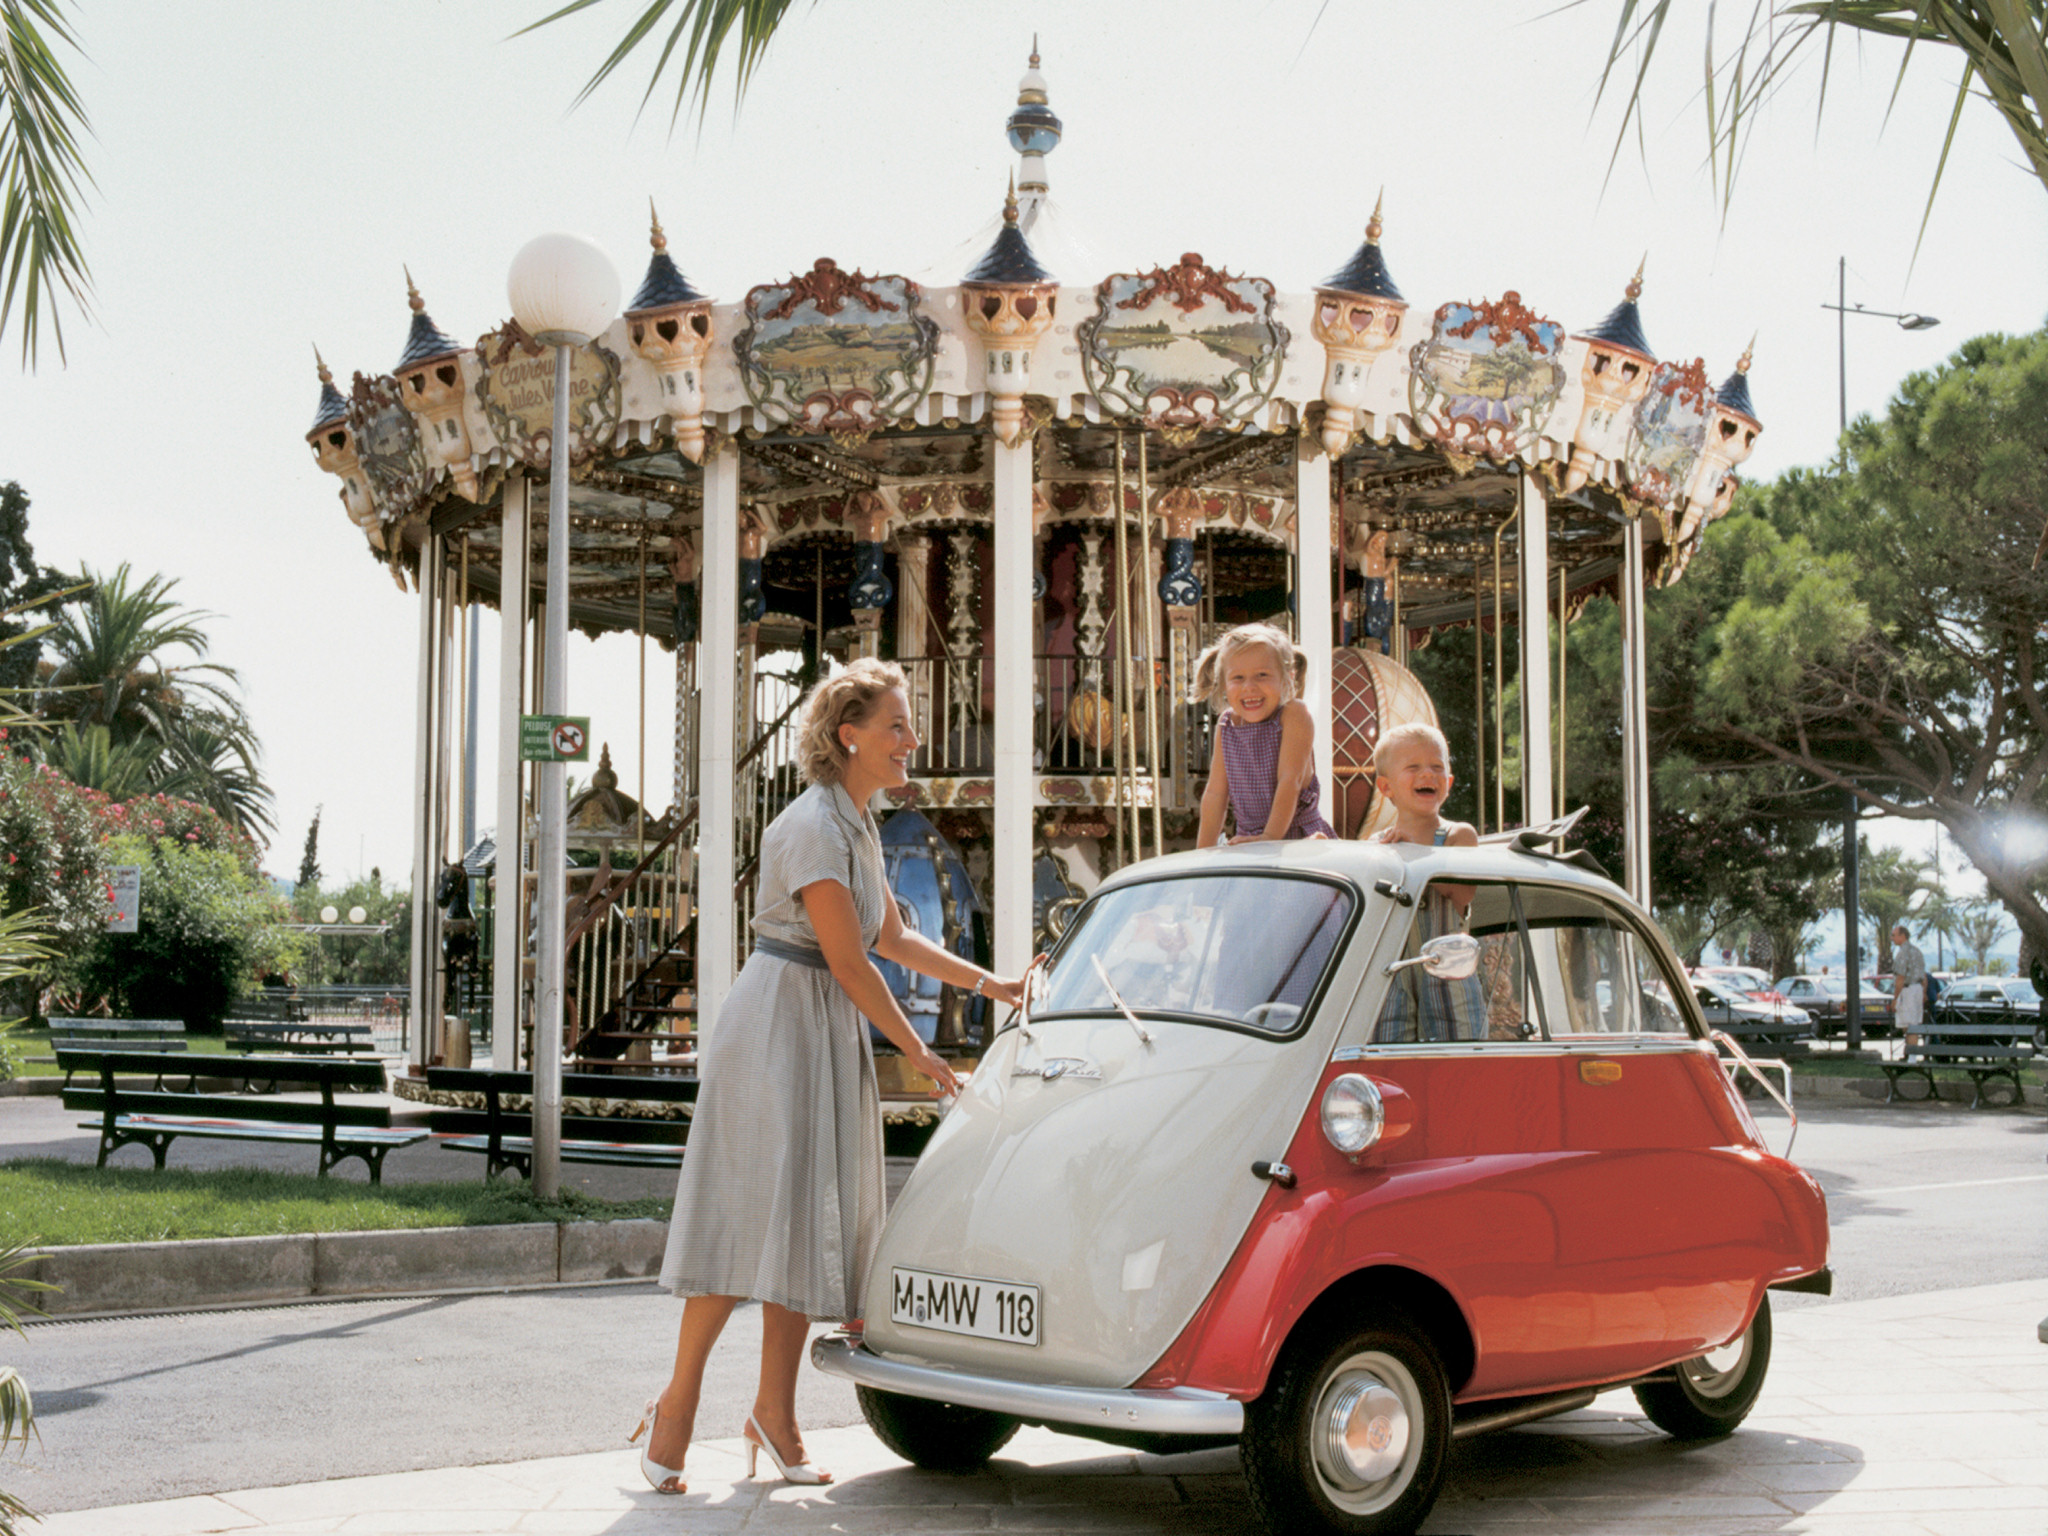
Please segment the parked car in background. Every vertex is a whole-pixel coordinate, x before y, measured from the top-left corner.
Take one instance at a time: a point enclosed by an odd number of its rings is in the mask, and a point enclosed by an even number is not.
[[[1779,1044],[1811,1038],[1815,1029],[1810,1013],[1786,1001],[1769,1002],[1700,968],[1693,973],[1692,985],[1708,1027],[1728,1030],[1739,1038]]]
[[[1847,1017],[1847,984],[1845,976],[1808,974],[1780,978],[1775,987],[1791,1004],[1811,1014],[1816,1036],[1825,1040],[1845,1033]],[[1892,1029],[1892,1000],[1878,982],[1889,978],[1863,977],[1860,1000],[1862,1031],[1867,1035],[1888,1035]]]
[[[2012,1023],[2013,1033],[2004,1043],[2018,1044],[2031,1039],[2036,1049],[2048,1050],[2048,1006],[2028,978],[1978,975],[1952,980],[1933,1004],[1931,1016],[1935,1023]]]
[[[1530,851],[1324,841],[1272,842],[1150,859],[1107,878],[1072,919],[1024,1016],[1000,1027],[889,1212],[863,1295],[864,1332],[821,1336],[812,1360],[858,1385],[863,1415],[889,1449],[922,1467],[979,1467],[1025,1422],[1157,1453],[1236,1443],[1253,1504],[1274,1536],[1412,1533],[1435,1502],[1453,1439],[1562,1413],[1626,1384],[1651,1422],[1685,1439],[1727,1436],[1756,1402],[1770,1360],[1770,1288],[1826,1292],[1826,1202],[1818,1182],[1767,1147],[1708,1039],[1693,988],[1649,916],[1597,874]],[[1426,936],[1444,886],[1470,902],[1466,931]]]
[[[1694,968],[1693,974],[1706,976],[1727,983],[1754,999],[1765,1002],[1784,1003],[1788,1001],[1777,989],[1766,971],[1756,967],[1728,965],[1705,965]]]

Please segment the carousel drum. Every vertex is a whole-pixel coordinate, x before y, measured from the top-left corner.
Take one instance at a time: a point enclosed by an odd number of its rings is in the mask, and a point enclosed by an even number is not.
[[[1103,751],[1109,750],[1113,747],[1116,713],[1109,697],[1099,690],[1088,688],[1075,694],[1066,713],[1067,728],[1075,740],[1085,747]],[[1123,725],[1127,742],[1130,736],[1130,727],[1127,719]]]
[[[1392,806],[1377,795],[1371,764],[1374,747],[1384,729],[1407,723],[1438,724],[1433,703],[1414,674],[1377,649],[1343,648],[1332,652],[1332,821],[1341,837],[1364,839],[1393,824]]]

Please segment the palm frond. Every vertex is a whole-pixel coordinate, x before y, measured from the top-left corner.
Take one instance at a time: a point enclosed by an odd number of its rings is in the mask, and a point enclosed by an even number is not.
[[[19,306],[23,367],[35,366],[45,323],[62,359],[64,352],[61,318],[53,299],[60,289],[82,313],[89,313],[90,278],[75,224],[85,188],[93,184],[80,149],[80,138],[90,130],[86,114],[56,51],[57,45],[79,50],[60,0],[0,0],[0,194],[0,337]]]
[[[671,125],[679,121],[694,100],[700,124],[708,107],[709,94],[730,45],[734,51],[734,97],[736,107],[795,0],[648,0],[626,32],[578,93],[576,101],[582,103],[652,36],[660,45],[641,100],[642,108],[653,98],[680,45],[684,56],[677,77]],[[602,0],[573,0],[513,35],[521,35],[599,5]],[[674,12],[673,21],[662,36],[662,23]]]

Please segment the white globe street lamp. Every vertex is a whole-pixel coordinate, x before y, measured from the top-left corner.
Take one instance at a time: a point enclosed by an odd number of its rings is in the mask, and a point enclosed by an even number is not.
[[[566,658],[569,598],[569,471],[571,356],[612,324],[621,299],[618,272],[600,247],[583,237],[562,232],[537,236],[516,254],[508,274],[508,298],[518,325],[556,352],[553,428],[551,439],[542,713],[566,714]],[[538,768],[539,831],[536,868],[555,874],[539,881],[535,1014],[533,1023],[532,1190],[548,1199],[558,1195],[565,969],[565,887],[559,873],[566,864],[566,780],[562,762],[543,762]]]

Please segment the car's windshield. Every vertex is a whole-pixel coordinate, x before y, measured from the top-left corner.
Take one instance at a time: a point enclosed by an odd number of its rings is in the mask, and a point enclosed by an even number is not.
[[[1101,894],[1084,908],[1055,958],[1046,996],[1032,1007],[1034,1017],[1112,1011],[1117,1007],[1095,965],[1098,961],[1123,1002],[1136,1012],[1245,1027],[1279,1035],[1292,1032],[1315,992],[1354,907],[1347,889],[1324,881],[1243,871],[1222,877],[1212,875],[1147,881]]]
[[[2007,999],[2016,1004],[2030,1006],[2037,1004],[2040,1000],[2040,996],[2029,979],[2006,980],[2002,989]]]

